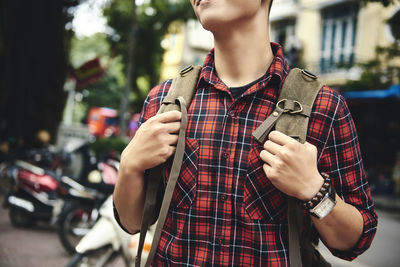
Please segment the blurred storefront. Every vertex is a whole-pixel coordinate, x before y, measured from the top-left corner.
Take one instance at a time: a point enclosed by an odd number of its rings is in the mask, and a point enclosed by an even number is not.
[[[398,108],[400,105],[400,84],[396,84],[386,89],[379,90],[361,91],[347,92],[343,93],[355,122],[358,133],[358,137],[368,178],[373,192],[377,194],[390,194],[394,193],[394,186],[396,179],[393,172],[397,161],[400,160],[400,118]]]

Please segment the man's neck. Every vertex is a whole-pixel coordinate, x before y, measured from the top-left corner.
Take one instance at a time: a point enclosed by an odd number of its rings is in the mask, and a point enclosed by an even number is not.
[[[256,19],[246,24],[235,25],[236,27],[230,27],[230,31],[225,29],[219,33],[214,33],[215,49],[215,64],[218,75],[223,82],[229,87],[235,87],[242,86],[251,82],[262,76],[267,70],[271,64],[274,56],[270,44],[268,27],[268,23],[263,21],[261,22]]]

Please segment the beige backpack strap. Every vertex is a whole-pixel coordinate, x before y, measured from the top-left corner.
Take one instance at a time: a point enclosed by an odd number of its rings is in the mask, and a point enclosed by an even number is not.
[[[308,71],[295,68],[291,70],[286,78],[281,90],[275,109],[269,117],[253,132],[253,136],[261,143],[265,142],[269,133],[273,127],[277,130],[298,140],[299,142],[304,143],[306,139],[308,124],[314,101],[320,89],[324,85],[318,80],[316,76]],[[296,199],[289,197],[288,202],[288,217],[289,239],[289,259],[291,267],[302,266],[300,247],[300,236],[303,219],[303,215],[301,207],[296,203]]]
[[[150,266],[154,258],[155,253],[157,249],[162,229],[164,225],[168,212],[174,189],[179,175],[184,153],[185,145],[185,135],[187,123],[187,108],[191,102],[195,92],[201,68],[200,66],[190,66],[181,71],[180,77],[174,79],[167,95],[163,100],[158,113],[161,113],[176,110],[181,111],[182,115],[178,140],[169,178],[163,198],[159,214],[157,207],[159,207],[158,200],[164,184],[162,173],[163,173],[163,166],[161,165],[149,170],[147,178],[146,196],[145,200],[142,223],[140,233],[139,243],[135,266],[139,267],[141,263],[141,256],[145,239],[146,233],[150,224],[154,223],[158,219],[150,251],[145,266]]]

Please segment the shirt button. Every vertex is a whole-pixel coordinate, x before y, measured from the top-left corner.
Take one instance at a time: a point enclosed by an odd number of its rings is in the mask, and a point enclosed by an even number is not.
[[[227,159],[228,157],[229,159],[229,153],[225,151],[222,153],[223,158]]]
[[[234,110],[230,110],[232,111],[229,111],[228,116],[231,117],[235,117],[236,116],[236,112]]]
[[[225,195],[221,195],[220,198],[220,200],[224,202],[225,200],[226,202],[227,196]]]

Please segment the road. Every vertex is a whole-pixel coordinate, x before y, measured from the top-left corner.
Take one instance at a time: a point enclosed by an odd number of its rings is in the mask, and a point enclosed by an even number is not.
[[[69,255],[64,250],[58,238],[55,228],[52,228],[47,225],[39,224],[34,229],[17,229],[12,226],[8,217],[8,209],[4,209],[0,205],[0,266],[3,267],[58,267],[65,266],[69,259]]]
[[[8,217],[8,211],[0,207],[0,266],[3,267],[58,267],[65,266],[68,261],[69,257],[62,247],[58,239],[55,229],[44,225],[39,225],[32,229],[17,229],[11,226]],[[400,250],[399,246],[400,236],[400,214],[394,214],[383,211],[378,211],[379,219],[379,224],[377,234],[371,247],[368,251],[351,263],[336,258],[330,255],[326,248],[322,248],[322,253],[326,254],[325,258],[332,263],[334,267],[395,267],[400,266]]]
[[[361,255],[352,262],[348,262],[337,258],[331,255],[329,251],[325,247],[321,246],[320,250],[323,254],[326,260],[331,263],[335,267],[383,267],[381,266],[390,267],[396,267],[400,266],[400,248],[399,244],[400,240],[400,213],[392,213],[387,211],[377,210],[378,216],[378,226],[376,235],[370,248],[365,253]]]

